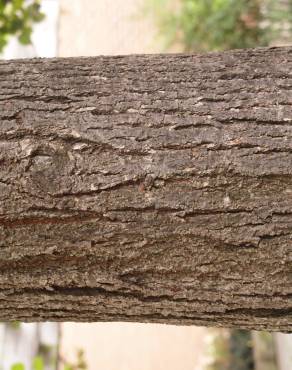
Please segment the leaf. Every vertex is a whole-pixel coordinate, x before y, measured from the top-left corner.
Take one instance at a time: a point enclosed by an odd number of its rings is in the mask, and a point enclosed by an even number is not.
[[[45,17],[44,12],[43,14],[40,10],[40,6],[38,2],[34,2],[27,7],[26,11],[29,17],[30,18],[35,22],[39,22],[43,20]]]
[[[33,21],[36,22],[40,22],[45,18],[45,14],[40,12],[36,13],[32,16]]]
[[[31,41],[31,39],[32,29],[28,27],[25,27],[22,31],[22,32],[18,38],[20,42],[21,43],[25,45],[29,44]]]
[[[44,13],[40,12],[40,0],[32,0],[28,1],[22,0],[0,0],[0,53],[2,52],[8,41],[11,35],[17,35],[19,42],[25,45],[29,44],[31,41],[32,28],[35,23],[42,21],[45,17]]]
[[[11,328],[16,330],[20,328],[21,324],[21,322],[17,321],[12,321],[11,323],[10,321],[10,326]]]
[[[33,370],[44,370],[44,365],[43,358],[40,356],[38,356],[33,359]]]
[[[73,370],[73,367],[70,365],[66,364],[65,363],[64,368],[63,370]]]
[[[21,9],[21,8],[23,5],[23,0],[13,0],[13,8],[16,10]]]
[[[0,32],[0,54],[4,48],[5,47],[7,43],[7,39],[6,38],[4,34],[3,36]]]
[[[16,363],[11,366],[11,370],[25,370],[25,368],[23,364],[21,363]]]

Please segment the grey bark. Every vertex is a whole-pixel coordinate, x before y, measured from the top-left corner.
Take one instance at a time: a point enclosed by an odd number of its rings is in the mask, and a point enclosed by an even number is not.
[[[292,48],[268,48],[201,55],[160,55],[5,61],[0,61],[0,320],[130,321],[223,326],[284,331],[292,331]]]

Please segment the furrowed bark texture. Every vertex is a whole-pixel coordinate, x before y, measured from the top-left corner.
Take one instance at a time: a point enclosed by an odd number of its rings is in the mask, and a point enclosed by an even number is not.
[[[206,325],[291,331],[292,323],[292,48],[269,48],[202,55],[163,55],[12,61],[0,61],[0,320],[127,321]]]

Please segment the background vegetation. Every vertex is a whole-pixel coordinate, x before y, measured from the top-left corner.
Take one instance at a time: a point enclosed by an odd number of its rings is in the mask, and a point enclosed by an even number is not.
[[[14,35],[18,38],[19,42],[23,44],[29,44],[31,41],[32,28],[34,23],[39,22],[44,18],[44,14],[40,10],[40,0],[33,0],[28,2],[24,0],[0,0],[0,54],[3,50],[9,40],[10,36]]]
[[[206,370],[252,370],[256,368],[254,363],[251,332],[249,331],[236,329],[222,330],[215,329],[213,342],[211,348],[212,363],[208,366]]]
[[[185,51],[204,51],[215,50],[217,51],[238,48],[246,48],[260,46],[266,46],[274,42],[291,40],[292,28],[292,0],[145,0],[145,6],[144,10],[155,19],[159,31],[159,35],[163,40],[166,49],[177,45]]]

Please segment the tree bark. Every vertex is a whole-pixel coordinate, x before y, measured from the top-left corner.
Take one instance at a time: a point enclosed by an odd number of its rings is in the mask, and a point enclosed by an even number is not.
[[[292,329],[292,48],[268,48],[201,55],[161,55],[0,61],[0,320],[45,321],[129,321],[205,325],[286,331]]]

